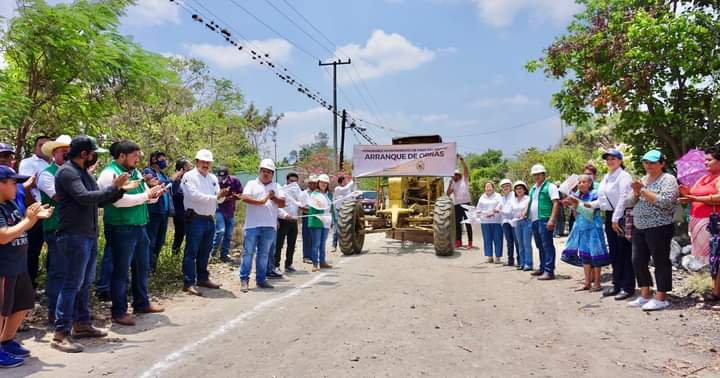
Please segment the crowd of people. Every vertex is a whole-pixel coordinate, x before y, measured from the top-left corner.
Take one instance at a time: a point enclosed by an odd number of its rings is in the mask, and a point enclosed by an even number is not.
[[[456,171],[446,194],[452,196],[456,205],[456,247],[462,247],[462,227],[465,222],[467,230],[467,247],[472,248],[473,237],[471,223],[480,223],[483,239],[483,250],[488,263],[503,264],[503,252],[508,253],[504,264],[529,273],[544,282],[555,279],[556,248],[553,238],[557,228],[564,222],[563,208],[570,210],[570,232],[560,256],[561,261],[584,269],[584,282],[576,291],[600,292],[619,301],[632,299],[627,305],[647,311],[663,310],[671,306],[666,294],[672,290],[671,242],[674,235],[674,214],[679,205],[690,205],[690,221],[692,254],[709,261],[714,284],[709,300],[720,300],[720,282],[717,278],[720,250],[717,207],[720,203],[720,145],[705,149],[706,175],[690,186],[679,185],[677,178],[669,172],[665,156],[659,150],[650,150],[641,157],[644,176],[634,179],[625,169],[623,152],[615,149],[608,150],[602,156],[608,172],[599,183],[594,180],[598,170],[588,163],[573,186],[561,192],[561,186],[549,181],[545,167],[539,163],[530,170],[533,182],[529,185],[522,181],[501,180],[499,192],[492,180],[482,184],[483,191],[475,206],[470,206],[469,177],[466,161],[458,157],[465,171]],[[606,288],[601,287],[601,269],[607,266],[612,268],[612,285]],[[532,239],[538,252],[538,264],[534,266]],[[650,268],[651,258],[654,268],[654,283]]]
[[[45,291],[47,297],[49,326],[54,330],[51,346],[61,352],[76,353],[84,349],[75,339],[105,337],[107,332],[92,325],[91,286],[95,282],[95,296],[111,303],[111,322],[121,326],[134,326],[137,314],[164,312],[164,308],[151,301],[147,282],[156,269],[167,238],[169,220],[173,219],[174,233],[171,248],[173,255],[183,251],[182,268],[183,292],[202,297],[202,289],[219,289],[221,285],[211,280],[208,264],[213,254],[223,262],[231,262],[237,201],[243,201],[246,207],[240,278],[242,291],[247,293],[254,260],[257,288],[273,289],[268,279],[281,277],[282,248],[286,245],[284,274],[296,272],[293,263],[298,228],[302,228],[303,260],[312,265],[312,271],[333,268],[327,261],[325,246],[331,232],[336,247],[337,235],[335,204],[353,191],[354,183],[340,176],[334,194],[330,193],[330,177],[326,174],[310,176],[306,190],[300,189],[298,173],[288,173],[284,187],[275,183],[275,163],[267,158],[260,163],[258,177],[244,185],[223,165],[213,173],[213,153],[205,149],[198,151],[193,162],[179,158],[172,173],[166,173],[169,157],[162,151],[153,151],[142,169],[143,152],[138,144],[127,140],[115,142],[105,151],[92,136],[60,136],[55,139],[43,136],[36,138],[33,154],[17,164],[11,145],[0,143],[0,367],[20,366],[31,352],[16,341],[16,335],[28,313],[34,308],[43,247],[47,248]],[[100,207],[102,211],[102,230],[105,242],[99,272],[96,277],[100,223],[98,218]],[[109,153],[110,161],[97,173],[99,155]],[[133,298],[128,307],[128,295]]]

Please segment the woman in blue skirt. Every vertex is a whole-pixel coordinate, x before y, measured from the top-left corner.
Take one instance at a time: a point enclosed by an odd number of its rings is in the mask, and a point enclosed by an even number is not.
[[[603,221],[599,211],[591,208],[590,202],[597,200],[597,193],[592,190],[594,180],[588,175],[582,175],[579,180],[578,191],[575,195],[567,197],[566,204],[572,206],[577,206],[577,217],[560,260],[575,266],[580,266],[584,267],[585,278],[584,285],[576,291],[588,290],[593,292],[602,290],[600,282],[601,268],[610,264],[610,258],[604,237],[603,228]]]

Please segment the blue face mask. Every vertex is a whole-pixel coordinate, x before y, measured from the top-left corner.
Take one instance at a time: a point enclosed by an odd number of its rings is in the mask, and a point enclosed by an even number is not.
[[[157,163],[158,167],[162,170],[166,168],[167,166],[167,162],[164,160],[159,160],[161,161],[157,161]]]

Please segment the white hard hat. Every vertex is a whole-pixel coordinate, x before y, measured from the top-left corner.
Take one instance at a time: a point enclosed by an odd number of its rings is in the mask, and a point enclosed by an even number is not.
[[[455,175],[462,175],[462,172],[460,170],[456,169],[454,172]]]
[[[272,159],[263,159],[260,164],[259,169],[266,169],[270,170],[274,172],[276,171],[276,167],[274,161],[273,163]]]
[[[546,173],[546,169],[545,168],[542,164],[535,164],[531,169],[531,175],[539,174],[543,174]]]
[[[510,185],[513,183],[508,179],[504,179],[500,181],[499,186],[501,187],[505,185]]]
[[[324,182],[329,184],[330,183],[330,179],[328,175],[326,174],[322,174],[318,176],[317,180],[320,182]]]
[[[529,190],[527,185],[524,181],[520,180],[519,180],[514,183],[513,188],[517,188],[519,186],[523,186],[527,192]]]
[[[196,154],[195,159],[197,160],[209,162],[213,162],[213,155],[211,151],[206,149],[200,149]]]

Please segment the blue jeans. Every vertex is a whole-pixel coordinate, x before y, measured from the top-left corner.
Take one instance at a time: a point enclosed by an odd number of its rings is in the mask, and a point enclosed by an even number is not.
[[[521,259],[520,252],[517,239],[515,237],[513,227],[508,223],[502,223],[502,228],[505,240],[506,247],[508,254],[508,265],[514,265],[515,261],[515,252],[517,252],[517,259],[519,266]]]
[[[334,249],[336,249],[338,244],[339,234],[339,229],[337,221],[339,218],[338,212],[336,208],[333,208],[334,216],[332,227],[328,232],[332,232],[332,245]]]
[[[274,245],[276,238],[276,230],[272,227],[257,227],[255,228],[245,229],[244,242],[244,248],[240,273],[240,277],[241,281],[248,281],[252,269],[253,255],[258,254],[255,259],[256,273],[256,282],[260,283],[265,282],[268,265],[268,259],[271,247]]]
[[[303,259],[311,259],[312,251],[312,238],[308,224],[308,218],[303,216],[302,221],[302,231],[303,253]]]
[[[267,264],[266,273],[269,272],[274,271],[276,267],[275,262],[277,239],[274,239],[271,244],[270,248],[268,252],[268,259]],[[276,236],[277,238],[277,234],[276,232]]]
[[[132,307],[138,311],[149,307],[148,280],[150,260],[149,253],[149,240],[145,226],[122,226],[105,224],[110,238],[107,242],[111,243],[112,255],[111,294],[112,302],[111,312],[113,317],[120,317],[126,314],[128,309],[127,302],[127,291],[128,271],[132,270],[131,288],[133,297]]]
[[[220,257],[226,257],[229,255],[230,245],[232,238],[235,220],[234,217],[227,217],[218,211],[215,215],[215,235],[213,243],[213,251],[220,249]]]
[[[165,244],[168,225],[168,213],[149,213],[149,221],[147,225],[147,234],[149,241],[150,268],[152,272],[155,272],[161,251]]]
[[[313,265],[324,264],[326,263],[326,243],[329,231],[329,229],[325,228],[312,228],[310,229],[312,241],[312,252],[311,257]]]
[[[480,225],[483,237],[484,253],[486,257],[493,257],[493,248],[494,246],[495,257],[502,257],[502,248],[503,234],[502,225],[498,223],[484,223]]]
[[[102,258],[101,263],[100,272],[100,276],[96,283],[96,292],[99,293],[110,294],[110,286],[112,270],[112,253],[110,243],[109,241],[110,239],[107,226],[104,230],[105,242],[104,249]]]
[[[209,274],[207,267],[215,231],[214,221],[212,219],[203,217],[195,217],[188,223],[186,223],[186,242],[183,260],[183,281],[185,287],[193,286],[198,282],[204,282],[209,281]]]
[[[48,319],[55,319],[55,314],[58,296],[61,289],[64,277],[64,260],[62,254],[58,249],[57,238],[54,231],[50,231],[44,233],[44,238],[47,245],[47,265],[46,288],[46,292],[48,299]]]
[[[548,219],[544,220],[532,221],[532,231],[536,245],[539,250],[540,263],[539,270],[554,276],[556,252],[553,241],[553,231],[549,231],[547,228]]]
[[[518,221],[514,229],[515,237],[518,245],[519,261],[519,265],[523,267],[532,269],[533,265],[532,235],[531,222],[527,218],[522,220]]]
[[[57,239],[57,247],[60,255],[63,260],[63,269],[65,273],[60,291],[58,296],[55,314],[55,320],[56,331],[64,332],[67,336],[71,333],[73,322],[81,324],[89,324],[91,320],[89,297],[91,283],[95,275],[97,252],[97,237],[75,234],[58,234]]]

